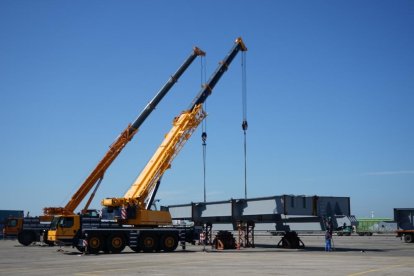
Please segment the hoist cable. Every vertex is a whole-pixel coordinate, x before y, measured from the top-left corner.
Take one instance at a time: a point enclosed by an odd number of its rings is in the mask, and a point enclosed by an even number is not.
[[[243,122],[247,121],[247,83],[246,66],[247,68],[246,59],[246,52],[242,52],[242,97],[243,115]]]
[[[244,183],[245,197],[247,200],[247,131],[248,127],[247,118],[247,90],[246,63],[246,53],[242,51],[242,100],[243,118],[242,127],[244,135]]]
[[[206,152],[206,145],[207,145],[205,141],[207,137],[206,133],[204,131],[202,135],[203,142],[202,146],[203,148],[203,184],[204,190],[203,188],[204,194],[204,202],[206,202]]]
[[[202,140],[203,156],[203,194],[204,202],[206,202],[206,153],[207,155],[206,146],[207,146],[206,142],[207,138],[207,118],[205,118],[202,122],[202,132],[201,136]],[[201,86],[205,85],[206,79],[206,63],[203,56],[202,56],[201,61]],[[203,108],[204,112],[207,112],[207,101],[204,102]]]

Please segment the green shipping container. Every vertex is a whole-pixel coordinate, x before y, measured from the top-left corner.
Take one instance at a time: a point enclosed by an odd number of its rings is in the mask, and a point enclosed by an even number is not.
[[[377,232],[379,232],[378,225],[381,222],[392,222],[393,220],[394,219],[386,218],[357,218],[358,223],[356,228],[356,232],[362,234],[368,235]]]

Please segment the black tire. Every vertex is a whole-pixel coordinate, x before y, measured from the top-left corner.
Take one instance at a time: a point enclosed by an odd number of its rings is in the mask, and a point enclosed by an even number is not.
[[[409,243],[410,243],[414,242],[414,239],[413,234],[405,234],[404,237],[404,242]]]
[[[125,239],[123,235],[119,234],[111,234],[107,239],[106,243],[106,247],[108,251],[115,254],[119,253],[123,251],[125,247]]]
[[[162,236],[160,245],[162,250],[166,252],[171,252],[175,250],[177,248],[178,244],[178,236],[175,234],[166,234]]]
[[[25,246],[27,246],[31,244],[35,239],[34,238],[34,234],[31,232],[27,231],[23,231],[18,234],[18,239],[19,243]]]
[[[152,252],[157,250],[158,248],[158,239],[156,235],[149,233],[143,233],[140,238],[140,248],[145,252]]]
[[[103,243],[102,238],[98,235],[91,235],[88,240],[88,253],[95,254],[99,253],[102,249],[103,251]]]

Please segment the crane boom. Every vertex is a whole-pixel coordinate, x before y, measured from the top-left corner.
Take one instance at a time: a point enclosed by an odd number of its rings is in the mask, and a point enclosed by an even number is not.
[[[50,207],[44,208],[44,214],[49,216],[67,214],[72,214],[77,207],[97,182],[103,178],[104,174],[108,168],[120,153],[126,145],[133,137],[141,125],[162,99],[194,60],[198,56],[204,56],[205,54],[203,51],[196,47],[195,47],[190,55],[174,74],[166,83],[151,101],[147,105],[141,113],[132,124],[129,125],[117,138],[101,160],[68,202],[65,207]]]
[[[195,98],[192,103],[189,109],[191,110],[195,108],[199,104],[203,104],[207,98],[212,92],[213,89],[224,73],[239,51],[247,51],[247,48],[244,43],[241,37],[237,38],[233,47],[225,58],[220,64],[207,83]]]
[[[211,93],[213,89],[232,61],[239,51],[248,51],[241,38],[235,40],[235,44],[228,54],[195,98],[189,108],[174,119],[172,128],[163,141],[153,156],[142,171],[136,180],[125,194],[123,198],[107,198],[102,201],[102,205],[108,207],[137,206],[137,213],[143,215],[148,207],[145,202],[153,191],[152,197],[153,197],[160,179],[167,169],[169,169],[174,158],[178,153],[207,114],[203,110],[202,105]],[[133,217],[130,221],[131,225],[142,221],[138,216]],[[160,224],[160,217],[156,217],[157,223]],[[154,211],[148,211],[148,214],[154,214]]]

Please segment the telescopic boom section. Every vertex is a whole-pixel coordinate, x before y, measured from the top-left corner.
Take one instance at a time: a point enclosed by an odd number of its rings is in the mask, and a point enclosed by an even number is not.
[[[44,208],[44,214],[52,216],[55,215],[64,215],[73,214],[75,210],[93,187],[99,180],[103,178],[105,172],[127,144],[133,137],[141,125],[155,108],[162,99],[168,92],[194,60],[198,56],[204,56],[205,54],[203,51],[196,47],[195,47],[190,55],[174,74],[166,83],[151,101],[147,105],[141,113],[132,124],[129,125],[118,137],[105,155],[95,168],[86,179],[79,188],[66,205],[65,207],[50,207]]]
[[[248,51],[241,38],[238,38],[230,52],[221,63],[208,82],[198,94],[188,110],[183,112],[179,116],[174,119],[172,128],[163,141],[155,153],[130,188],[126,193],[123,198],[107,198],[102,201],[102,205],[109,207],[117,207],[131,205],[138,206],[139,209],[147,209],[148,205],[146,201],[150,195],[154,199],[157,183],[167,169],[169,169],[174,158],[179,152],[191,135],[206,116],[206,113],[202,110],[202,105],[210,94],[217,83],[239,51]]]
[[[212,92],[213,89],[224,73],[239,51],[248,51],[241,37],[237,38],[233,47],[230,51],[226,57],[220,64],[216,70],[210,78],[208,82],[199,93],[194,100],[191,105],[189,109],[191,110],[195,108],[195,106],[204,103],[205,101]]]

